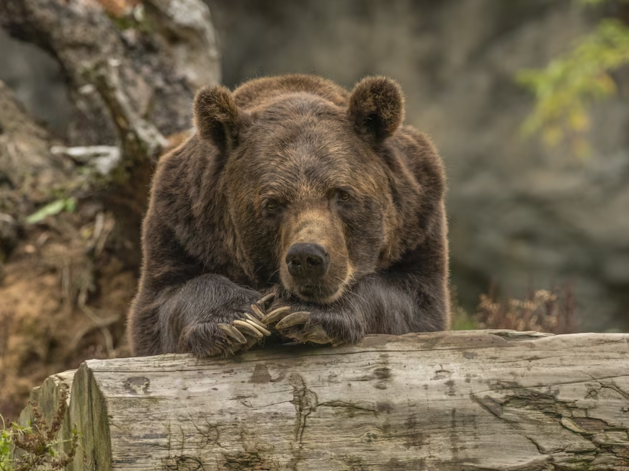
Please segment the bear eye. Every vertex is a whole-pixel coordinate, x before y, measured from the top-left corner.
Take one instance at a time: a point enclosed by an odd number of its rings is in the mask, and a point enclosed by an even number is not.
[[[273,200],[269,200],[265,205],[265,209],[268,211],[273,211],[277,209],[278,208],[278,204],[277,202]]]
[[[339,200],[345,202],[349,201],[350,199],[350,195],[348,192],[344,191],[341,190],[339,193]]]

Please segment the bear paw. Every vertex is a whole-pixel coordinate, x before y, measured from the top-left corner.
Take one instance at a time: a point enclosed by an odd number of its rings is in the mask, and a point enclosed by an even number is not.
[[[261,320],[267,325],[276,322],[275,328],[282,336],[302,343],[331,344],[335,346],[354,343],[362,339],[364,335],[364,330],[356,318],[351,313],[341,312],[332,312],[325,310],[300,311],[289,314],[290,307],[276,309]]]
[[[267,295],[255,304],[251,305],[250,312],[244,312],[230,323],[218,323],[214,321],[194,323],[184,330],[180,339],[179,352],[189,352],[200,358],[219,356],[231,356],[240,351],[245,351],[253,347],[266,337],[272,334],[260,320],[266,316],[266,306],[273,299],[274,295]]]

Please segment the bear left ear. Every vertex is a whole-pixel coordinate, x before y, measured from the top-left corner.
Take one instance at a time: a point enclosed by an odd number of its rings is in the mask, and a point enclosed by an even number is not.
[[[352,92],[349,102],[348,115],[358,133],[369,142],[378,143],[390,136],[395,132],[402,122],[404,117],[404,98],[400,86],[394,81],[386,77],[377,76],[365,78],[357,84]]]
[[[245,121],[243,114],[239,110],[231,93],[226,87],[216,86],[203,88],[196,94],[193,107],[194,115],[194,122],[197,132],[202,139],[210,141],[223,151],[232,149],[238,145],[238,138]]]

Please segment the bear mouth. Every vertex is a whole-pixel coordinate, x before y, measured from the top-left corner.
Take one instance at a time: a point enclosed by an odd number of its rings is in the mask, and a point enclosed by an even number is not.
[[[339,298],[341,290],[339,287],[334,288],[318,285],[305,285],[297,288],[296,293],[298,297],[305,301],[319,303],[331,302]]]

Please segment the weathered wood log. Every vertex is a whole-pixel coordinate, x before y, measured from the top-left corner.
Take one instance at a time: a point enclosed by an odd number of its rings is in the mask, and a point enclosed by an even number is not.
[[[629,334],[580,334],[555,336],[530,332],[496,331],[463,331],[397,336],[370,336],[358,345],[331,349],[293,346],[256,350],[231,359],[199,360],[187,355],[164,355],[154,357],[87,361],[75,373],[49,379],[34,395],[48,414],[53,412],[61,383],[73,384],[66,430],[75,423],[82,435],[81,446],[72,470],[389,470],[629,470]],[[29,420],[28,408],[21,417],[22,423]]]

